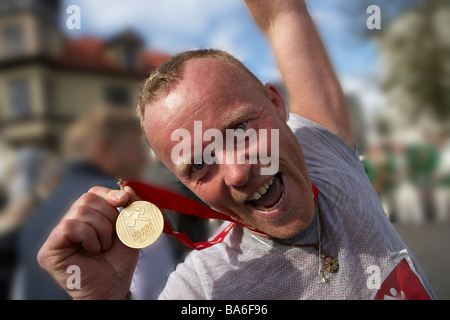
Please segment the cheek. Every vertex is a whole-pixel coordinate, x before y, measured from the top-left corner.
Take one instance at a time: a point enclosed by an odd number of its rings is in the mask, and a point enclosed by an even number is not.
[[[188,182],[181,180],[192,192],[204,202],[211,207],[223,212],[225,210],[228,212],[223,213],[229,213],[227,207],[233,202],[228,197],[228,193],[220,187],[222,182],[212,179],[205,183],[197,184],[192,182]]]
[[[200,185],[193,183],[185,185],[198,197],[204,202],[211,206],[217,207],[215,206],[219,205],[217,200],[221,197],[217,197],[219,191],[217,189],[214,182],[212,181]]]

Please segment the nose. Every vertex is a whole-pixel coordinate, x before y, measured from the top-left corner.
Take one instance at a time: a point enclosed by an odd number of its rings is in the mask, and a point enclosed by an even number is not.
[[[237,187],[244,186],[249,180],[251,176],[251,172],[252,164],[247,163],[243,164],[224,164],[220,165],[222,168],[222,173],[224,178],[225,184],[229,187]]]

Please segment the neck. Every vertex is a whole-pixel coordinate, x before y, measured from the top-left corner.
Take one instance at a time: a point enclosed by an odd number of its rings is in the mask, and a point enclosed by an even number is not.
[[[321,220],[319,216],[319,212],[317,202],[316,205],[313,217],[310,223],[303,229],[297,234],[290,238],[286,239],[281,239],[268,235],[257,230],[247,229],[251,234],[259,236],[272,241],[276,243],[283,243],[287,245],[292,244],[300,244],[298,245],[307,244],[316,244],[318,239],[317,238],[317,224],[319,219]],[[320,224],[322,225],[322,221]]]

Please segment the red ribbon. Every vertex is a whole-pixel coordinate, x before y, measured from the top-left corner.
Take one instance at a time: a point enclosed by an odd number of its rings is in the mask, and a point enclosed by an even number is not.
[[[212,241],[208,241],[193,243],[189,237],[184,233],[173,231],[169,223],[164,219],[164,225],[163,232],[172,235],[191,249],[201,250],[223,241],[225,237],[235,224],[236,223],[240,223],[228,216],[199,203],[196,201],[168,190],[159,188],[154,186],[135,181],[128,181],[123,185],[131,187],[134,191],[142,200],[151,202],[161,209],[173,210],[174,211],[195,216],[206,219],[218,219],[233,222],[218,234],[215,237]],[[312,184],[314,199],[316,201],[318,194],[318,190],[316,186]],[[254,229],[244,225],[244,227],[254,230]]]

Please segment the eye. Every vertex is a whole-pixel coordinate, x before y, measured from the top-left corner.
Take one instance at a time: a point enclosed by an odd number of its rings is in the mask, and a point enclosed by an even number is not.
[[[245,122],[241,122],[243,123],[239,123],[234,129],[235,131],[239,130],[243,130],[244,131],[246,127],[247,123]]]
[[[205,165],[205,163],[203,162],[201,163],[194,163],[192,167],[192,170],[195,171],[199,171],[203,169]]]

